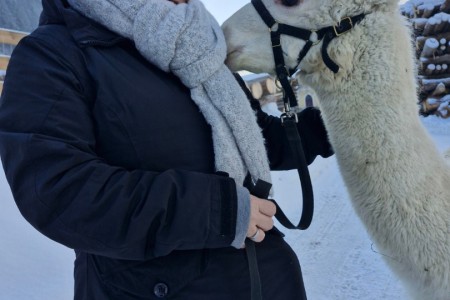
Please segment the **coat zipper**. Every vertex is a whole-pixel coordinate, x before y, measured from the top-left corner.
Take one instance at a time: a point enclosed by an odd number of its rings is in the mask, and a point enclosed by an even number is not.
[[[89,40],[81,41],[80,44],[81,46],[86,47],[100,46],[101,47],[111,47],[122,41],[126,40],[126,38],[122,37],[117,37],[112,40],[108,41],[94,40]]]

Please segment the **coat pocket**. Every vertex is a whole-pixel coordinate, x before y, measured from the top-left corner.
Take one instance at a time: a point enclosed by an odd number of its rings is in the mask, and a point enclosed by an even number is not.
[[[95,260],[101,278],[106,287],[113,293],[118,295],[118,299],[159,299],[176,295],[178,292],[202,274],[206,268],[207,262],[207,250],[193,250],[191,251],[175,251],[167,256],[139,262],[133,261],[116,260],[104,257],[96,257]]]

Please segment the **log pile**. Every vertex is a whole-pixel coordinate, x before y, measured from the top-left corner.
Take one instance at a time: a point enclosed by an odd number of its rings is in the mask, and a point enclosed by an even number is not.
[[[247,87],[251,92],[254,98],[260,101],[261,105],[264,105],[271,102],[275,102],[279,110],[282,111],[283,107],[282,94],[281,90],[277,87],[274,78],[268,74],[264,73],[262,74],[252,74],[244,75],[243,78],[245,82]]]
[[[401,7],[401,13],[411,21],[414,33],[416,54],[418,59],[419,74],[418,78],[419,88],[419,97],[420,113],[425,116],[434,115],[444,118],[450,118],[450,0],[410,0]]]
[[[271,75],[264,73],[262,74],[247,74],[242,76],[248,89],[250,90],[254,98],[259,100],[262,106],[272,102],[275,102],[280,112],[284,112],[283,94],[279,84]],[[299,108],[300,109],[317,104],[317,97],[314,91],[310,88],[304,85],[300,85],[297,79],[293,77],[291,84],[297,97]],[[306,100],[308,97],[309,101]]]

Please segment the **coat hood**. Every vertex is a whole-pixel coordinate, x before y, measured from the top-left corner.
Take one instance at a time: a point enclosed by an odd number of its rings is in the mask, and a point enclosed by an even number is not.
[[[68,29],[75,40],[80,44],[86,44],[86,42],[109,43],[114,43],[126,39],[111,31],[94,21],[82,15],[72,8],[66,0],[42,0],[43,10],[40,17],[39,26],[55,24],[65,25]]]
[[[62,13],[61,15],[61,11],[70,7],[66,0],[42,0],[42,3],[43,11],[40,16],[39,25],[56,24],[62,24],[64,23],[64,19]]]

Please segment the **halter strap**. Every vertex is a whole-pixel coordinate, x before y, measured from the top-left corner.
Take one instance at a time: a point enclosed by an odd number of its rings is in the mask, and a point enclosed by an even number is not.
[[[335,73],[339,72],[339,67],[330,57],[327,50],[330,42],[335,38],[349,31],[357,24],[365,18],[365,14],[361,14],[356,16],[351,17],[347,17],[341,20],[337,26],[331,26],[323,28],[319,32],[323,33],[323,42],[321,50],[322,58],[324,62],[329,69]]]
[[[251,2],[267,26],[268,28],[272,28],[277,22],[272,16],[265,6],[261,1],[254,1],[252,0]]]
[[[335,73],[339,72],[339,67],[330,57],[327,51],[329,43],[335,38],[345,33],[350,30],[365,17],[365,14],[361,14],[356,16],[343,18],[338,25],[328,26],[316,31],[292,26],[277,22],[272,16],[261,0],[252,0],[251,2],[262,19],[269,29],[271,34],[272,46],[274,48],[279,45],[281,46],[281,35],[287,35],[307,41],[305,45],[299,54],[297,62],[299,64],[313,45],[318,43],[323,40],[321,51],[324,62],[329,69]],[[282,61],[284,66],[284,57],[277,58],[274,52],[276,66],[277,63]],[[292,102],[290,106],[294,106]]]

